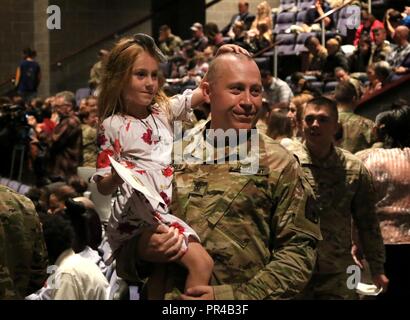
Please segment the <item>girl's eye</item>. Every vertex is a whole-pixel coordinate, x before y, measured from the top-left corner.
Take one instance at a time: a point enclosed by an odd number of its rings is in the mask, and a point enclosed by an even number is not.
[[[146,76],[146,72],[142,71],[138,71],[134,74],[139,77],[143,77]]]

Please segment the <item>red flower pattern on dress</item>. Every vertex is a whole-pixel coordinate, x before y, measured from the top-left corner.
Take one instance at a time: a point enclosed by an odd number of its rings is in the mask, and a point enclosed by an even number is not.
[[[184,233],[185,229],[182,225],[177,222],[173,222],[169,227],[173,227],[177,229],[178,229],[179,233],[182,234]]]
[[[162,192],[161,190],[160,195],[163,199],[166,205],[169,206],[170,202],[170,199],[167,194],[163,191]]]
[[[108,157],[109,156],[113,156],[114,154],[114,152],[113,151],[109,149],[105,149],[98,154],[97,161],[97,168],[105,168],[109,166],[110,166],[110,161]]]
[[[123,161],[125,162],[125,166],[130,169],[132,169],[136,167],[136,166],[133,162],[126,160],[127,161]]]
[[[152,130],[149,128],[147,128],[147,130],[143,135],[141,138],[142,138],[144,142],[150,145],[152,144]]]
[[[173,174],[173,168],[170,166],[168,166],[168,167],[162,170],[163,175],[166,177],[171,177]]]
[[[144,170],[136,170],[137,173],[142,174],[146,174],[146,171]]]
[[[115,139],[114,144],[113,143],[114,150],[117,155],[120,155],[121,153],[121,146],[119,140],[120,139]]]

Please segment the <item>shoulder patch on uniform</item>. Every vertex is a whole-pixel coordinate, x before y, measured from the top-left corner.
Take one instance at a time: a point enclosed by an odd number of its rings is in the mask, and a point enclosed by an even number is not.
[[[313,223],[318,224],[319,222],[319,218],[318,209],[314,200],[312,197],[308,197],[306,202],[305,209],[305,215],[306,219],[307,219]]]
[[[208,182],[204,180],[193,180],[194,188],[194,189],[188,194],[198,196],[203,196],[207,193],[208,187]]]

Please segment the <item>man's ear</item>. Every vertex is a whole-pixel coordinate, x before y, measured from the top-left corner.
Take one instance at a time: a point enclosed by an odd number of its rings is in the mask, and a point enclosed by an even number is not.
[[[205,102],[209,104],[210,104],[210,86],[209,82],[205,81],[203,81],[201,85],[202,92],[204,99]]]

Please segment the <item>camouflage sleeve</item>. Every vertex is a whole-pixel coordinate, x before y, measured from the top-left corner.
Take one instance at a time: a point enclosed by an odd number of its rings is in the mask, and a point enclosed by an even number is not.
[[[311,276],[316,259],[316,243],[321,237],[317,212],[314,208],[313,192],[303,177],[301,170],[297,162],[293,160],[285,169],[276,183],[271,185],[273,200],[276,208],[272,218],[271,229],[275,237],[272,241],[270,262],[247,282],[242,284],[214,286],[215,299],[292,299],[304,288]]]
[[[32,216],[31,227],[33,248],[31,264],[31,275],[29,280],[27,292],[26,294],[30,294],[36,291],[42,287],[47,278],[47,274],[46,272],[48,264],[48,256],[46,246],[40,221],[37,214]]]
[[[9,280],[1,280],[0,288],[4,283],[8,286],[11,284],[17,298],[23,298],[28,294],[33,292],[42,287],[46,278],[47,256],[45,244],[41,228],[40,222],[33,203],[27,198],[17,194],[9,190],[4,190],[0,200],[1,220],[0,243],[0,262],[2,277],[9,275]],[[10,288],[8,288],[9,295],[11,293]]]
[[[384,270],[385,255],[383,241],[378,220],[375,211],[375,197],[376,193],[371,179],[371,175],[363,165],[361,165],[358,189],[353,200],[352,207],[352,213],[354,222],[357,228],[360,240],[363,247],[363,251],[369,264],[372,274],[372,275],[383,274]]]
[[[0,300],[14,299],[18,298],[17,294],[14,287],[14,283],[11,277],[10,272],[7,261],[6,248],[6,236],[5,231],[3,227],[3,222],[4,221],[0,220]]]
[[[374,123],[370,120],[365,123],[363,123],[359,124],[363,127],[367,127],[366,128],[364,135],[369,147],[371,147],[375,142],[376,144],[377,140],[376,132],[374,129],[373,131]]]

